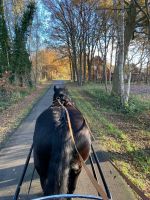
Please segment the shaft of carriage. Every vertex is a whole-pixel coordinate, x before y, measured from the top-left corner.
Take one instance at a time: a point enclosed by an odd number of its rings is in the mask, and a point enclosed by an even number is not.
[[[100,163],[97,156],[93,146],[92,144],[92,150],[93,156],[94,154],[94,160],[90,154],[90,156],[89,158],[93,174],[93,175],[98,182],[98,180],[96,172],[94,165],[94,162],[95,159],[95,161],[99,171],[100,175],[101,178],[107,195],[108,199],[110,200],[112,199],[111,194],[107,185],[101,168]],[[18,184],[16,190],[15,194],[13,198],[13,200],[18,200],[22,184],[23,184],[24,178],[29,164],[33,148],[33,144],[32,144],[28,155],[25,163],[23,171]],[[75,194],[63,194],[59,195],[52,195],[48,197],[42,197],[35,200],[39,200],[50,199],[53,197],[57,199],[59,198],[57,197],[66,198],[80,198],[95,199],[102,200],[102,199],[99,193],[98,195],[100,196],[85,195]],[[67,195],[69,196],[66,196]]]
[[[26,173],[28,166],[28,165],[30,161],[31,156],[33,148],[33,144],[32,143],[30,150],[29,149],[29,154],[28,155],[24,166],[23,171],[18,184],[16,189],[15,196],[14,194],[13,200],[18,200],[18,199],[20,192],[21,187]]]

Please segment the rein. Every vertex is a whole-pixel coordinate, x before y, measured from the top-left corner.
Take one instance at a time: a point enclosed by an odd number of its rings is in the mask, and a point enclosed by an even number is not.
[[[103,199],[104,200],[108,200],[108,198],[106,194],[102,188],[98,183],[92,174],[89,169],[86,165],[82,157],[77,148],[74,137],[71,123],[69,113],[67,109],[61,102],[58,98],[57,101],[62,108],[64,108],[64,109],[66,113],[68,124],[69,128],[69,132],[73,143],[78,154],[83,167],[84,167],[85,170],[90,180],[97,191],[101,196]],[[88,128],[90,131],[89,127]]]

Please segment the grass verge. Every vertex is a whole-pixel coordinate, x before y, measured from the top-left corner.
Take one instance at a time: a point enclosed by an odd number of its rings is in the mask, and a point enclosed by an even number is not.
[[[133,95],[130,101],[128,109],[122,112],[119,107],[116,99],[111,98],[110,94],[105,92],[105,91],[100,85],[94,84],[88,84],[80,88],[70,85],[69,92],[76,105],[84,115],[87,120],[88,121],[92,131],[99,140],[101,145],[105,151],[109,152],[110,157],[113,161],[124,174],[138,187],[144,192],[146,196],[150,197],[150,192],[149,188],[150,182],[150,145],[150,133],[147,124],[143,124],[144,119],[140,124],[138,117],[145,115],[145,113],[150,112],[150,102],[147,100],[144,101]]]
[[[12,133],[20,124],[22,121],[29,113],[33,107],[43,95],[47,90],[49,88],[49,84],[43,84],[35,90],[25,95],[24,98],[17,99],[17,101],[13,104],[12,102],[6,110],[3,110],[3,111],[0,116],[0,121],[2,125],[0,128],[0,149],[3,147],[8,138]]]
[[[4,93],[0,92],[1,95],[0,96],[1,96],[0,101],[0,112],[2,112],[8,108],[10,106],[20,101],[26,97],[27,96],[34,92],[36,89],[35,87],[31,88],[23,88],[19,87],[21,88],[15,88],[17,89],[13,91],[8,93],[2,94]]]

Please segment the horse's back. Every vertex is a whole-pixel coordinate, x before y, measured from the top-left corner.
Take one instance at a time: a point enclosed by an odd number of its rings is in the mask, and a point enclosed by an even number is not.
[[[51,114],[50,110],[46,109],[48,110],[46,110],[42,113],[40,115],[37,119],[36,121],[34,135],[33,140],[35,145],[37,145],[38,142],[42,142],[45,141],[46,137],[48,139],[50,136],[51,131],[54,127],[53,123],[51,123],[52,119],[52,112]]]
[[[84,120],[83,116],[80,111],[76,109],[76,108],[72,106],[68,106],[67,109],[68,110],[71,123],[72,127],[74,133],[78,133],[82,128],[84,124]]]
[[[53,144],[53,143],[57,142],[57,138],[56,140],[57,135],[56,132],[58,132],[57,130],[59,127],[61,123],[59,117],[60,119],[60,109],[58,108],[54,109],[50,107],[42,113],[40,115],[37,119],[36,122],[34,134],[33,138],[33,142],[35,151],[36,151],[48,154],[48,153],[52,150],[50,149]]]
[[[68,106],[67,109],[69,113],[71,123],[74,136],[75,141],[77,148],[84,160],[86,160],[89,154],[90,150],[91,143],[91,139],[90,130],[88,128],[84,118],[81,112],[73,106]]]

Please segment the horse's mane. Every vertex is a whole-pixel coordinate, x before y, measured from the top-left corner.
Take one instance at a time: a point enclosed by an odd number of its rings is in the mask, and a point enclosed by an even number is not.
[[[68,127],[67,123],[65,110],[60,106],[56,103],[55,103],[51,105],[51,110],[53,117],[53,121],[55,130],[55,134],[53,135],[52,150],[51,154],[53,155],[51,158],[51,165],[49,165],[49,172],[51,172],[49,177],[48,178],[48,182],[45,195],[46,194],[68,193],[67,192],[67,185],[69,170],[70,163],[72,156],[71,151],[72,153],[72,144],[70,136],[68,133]]]
[[[55,123],[55,127],[59,128],[59,127],[63,125],[63,126],[66,125],[66,117],[65,110],[61,107],[57,105],[52,105],[51,108],[52,113],[54,122]]]

